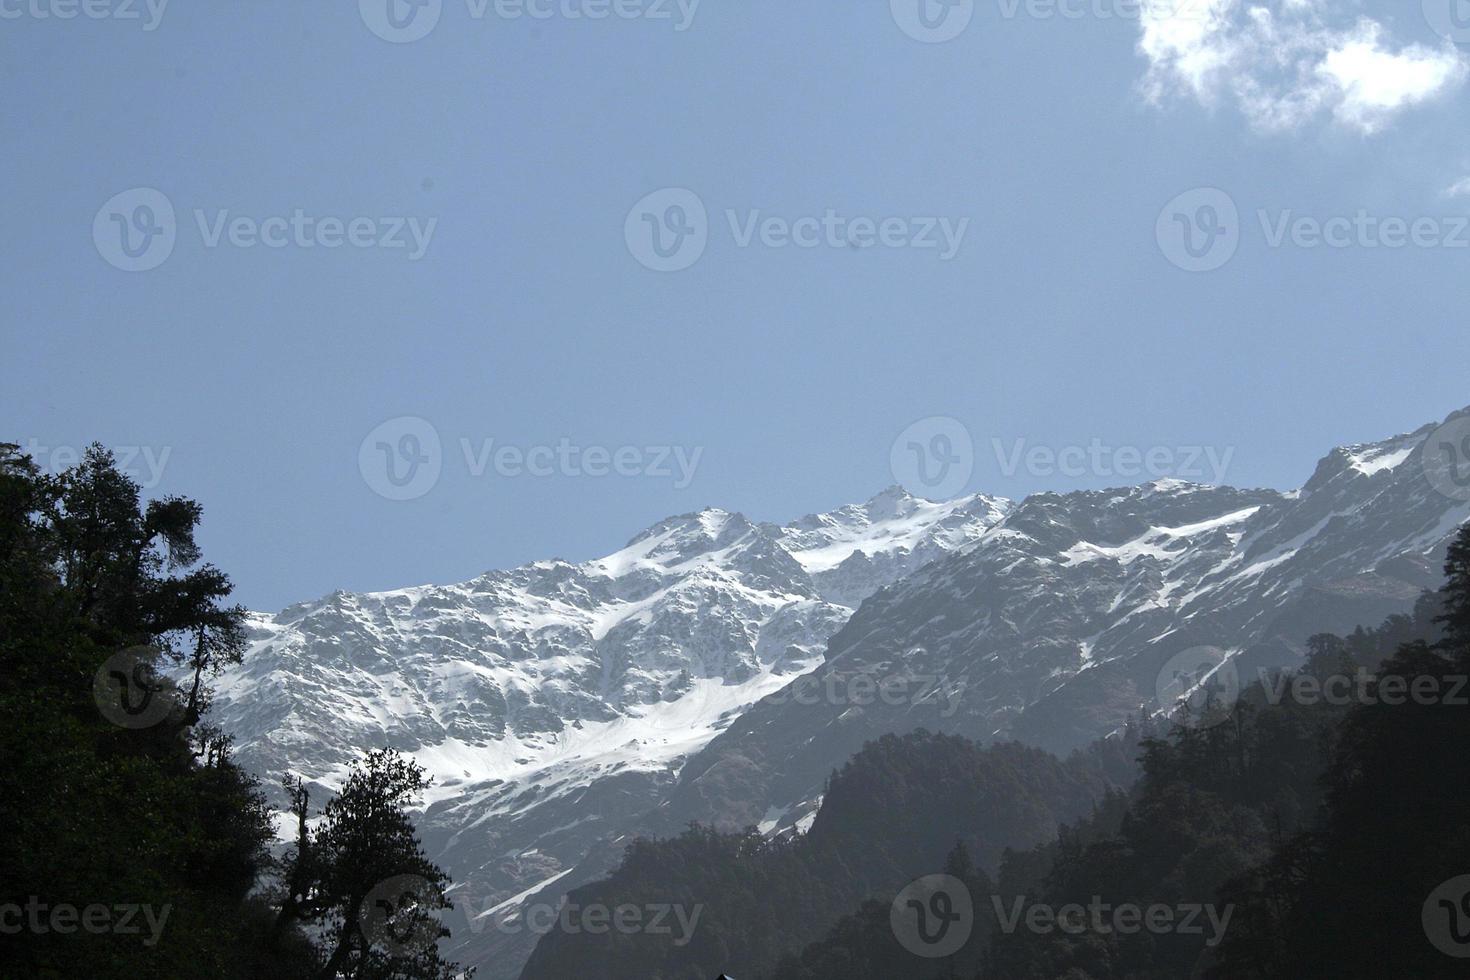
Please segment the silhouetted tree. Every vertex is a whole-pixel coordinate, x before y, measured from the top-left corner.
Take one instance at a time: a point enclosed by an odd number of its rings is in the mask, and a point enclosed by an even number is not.
[[[286,779],[297,824],[297,843],[286,864],[286,889],[276,927],[278,932],[298,920],[321,926],[326,936],[326,960],[318,977],[324,980],[342,977],[400,978],[404,980],[436,980],[457,976],[458,966],[439,958],[436,941],[450,934],[437,919],[437,912],[451,907],[444,893],[450,879],[425,856],[407,810],[430,784],[421,766],[390,749],[374,751],[351,769],[339,794],[324,806],[321,826],[313,832],[306,823],[310,796],[301,780]]]

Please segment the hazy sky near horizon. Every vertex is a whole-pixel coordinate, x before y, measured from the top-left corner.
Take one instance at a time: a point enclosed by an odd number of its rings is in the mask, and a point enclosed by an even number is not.
[[[114,0],[66,0],[0,0],[4,200],[1,433],[56,462],[89,441],[142,449],[130,465],[152,494],[184,493],[204,503],[206,555],[235,578],[242,602],[266,610],[332,591],[454,581],[537,558],[600,556],[662,517],[713,505],[776,521],[865,499],[898,479],[939,496],[977,490],[1004,496],[1139,482],[1155,474],[1283,489],[1300,485],[1327,448],[1407,431],[1464,406],[1470,276],[1470,47],[1470,21],[1444,3],[1302,0],[1189,0],[1190,17],[1113,0],[802,3],[780,0],[381,0],[228,4]],[[1014,464],[1016,449],[1129,448],[1179,472],[1132,474],[1127,457],[1087,451],[1082,469]]]

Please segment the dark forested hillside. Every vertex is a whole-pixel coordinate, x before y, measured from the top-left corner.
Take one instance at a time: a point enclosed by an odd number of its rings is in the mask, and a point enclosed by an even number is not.
[[[1454,882],[1469,869],[1470,776],[1461,747],[1470,735],[1470,709],[1456,693],[1470,665],[1470,537],[1468,532],[1451,551],[1447,591],[1425,597],[1411,614],[1344,637],[1316,636],[1300,672],[1259,677],[1228,704],[1208,702],[1141,746],[1141,777],[1129,796],[1115,795],[1043,846],[1004,854],[991,891],[972,891],[976,918],[969,942],[955,955],[927,962],[902,949],[889,927],[889,904],[871,901],[773,973],[780,980],[885,976],[1006,978],[1010,980],[1143,980],[1147,978],[1462,977],[1470,913],[1463,905],[1470,881]],[[1141,927],[1121,917],[1127,908],[1161,913],[1161,929]],[[1026,919],[1035,908],[1058,912],[1056,921]],[[1076,927],[1063,927],[1067,908]]]
[[[1339,726],[1332,763],[1322,778],[1325,800],[1319,819],[1309,828],[1280,842],[1269,859],[1230,883],[1221,896],[1239,905],[1240,925],[1227,936],[1214,977],[1288,978],[1311,974],[1344,977],[1381,977],[1386,967],[1401,977],[1463,977],[1470,957],[1470,756],[1470,688],[1470,531],[1465,530],[1450,551],[1441,614],[1428,622],[1423,615],[1436,604],[1422,604],[1415,621],[1390,623],[1363,647],[1366,655],[1380,654],[1389,640],[1401,643],[1380,665],[1375,683]]]
[[[843,911],[874,895],[890,894],[916,875],[942,869],[957,844],[983,865],[993,865],[1007,847],[1022,847],[1050,838],[1062,822],[1086,814],[1110,787],[1129,781],[1138,732],[1130,732],[1063,761],[1039,749],[1008,743],[982,748],[964,738],[920,731],[873,741],[830,778],[823,806],[807,835],[767,842],[758,833],[728,834],[697,826],[671,841],[640,840],[629,847],[621,867],[611,877],[571,893],[570,906],[588,908],[670,904],[699,919],[688,937],[609,929],[603,936],[581,929],[556,929],[543,939],[523,974],[527,979],[577,976],[657,978],[758,975],[772,968],[778,956],[818,939]]]

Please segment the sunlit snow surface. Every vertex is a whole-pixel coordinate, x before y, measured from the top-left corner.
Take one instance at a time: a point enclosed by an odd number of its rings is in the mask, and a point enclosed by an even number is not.
[[[740,515],[712,509],[663,521],[609,556],[585,563],[541,562],[450,586],[420,586],[369,594],[336,594],[271,615],[252,615],[252,645],[244,665],[219,679],[212,717],[235,735],[238,756],[273,784],[285,770],[333,788],[364,749],[390,744],[412,755],[435,779],[425,804],[458,799],[489,802],[480,820],[570,793],[608,773],[673,771],[749,705],[820,663],[826,640],[863,597],[935,557],[973,542],[1004,515],[1008,502],[980,496],[934,504],[893,488],[867,502],[780,526],[755,524]]]

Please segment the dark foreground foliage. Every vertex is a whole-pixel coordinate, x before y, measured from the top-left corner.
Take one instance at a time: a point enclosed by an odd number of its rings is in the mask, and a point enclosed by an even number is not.
[[[327,804],[325,822],[280,869],[267,848],[274,837],[269,810],[255,780],[232,761],[230,739],[200,722],[209,700],[208,680],[245,650],[244,611],[228,602],[230,579],[202,559],[195,537],[201,507],[181,497],[142,502],[138,486],[118,470],[110,453],[94,445],[77,467],[56,477],[43,474],[14,445],[0,446],[0,789],[0,976],[20,978],[415,978],[453,975],[432,949],[387,942],[358,922],[375,883],[408,874],[419,887],[391,895],[374,924],[405,927],[442,904],[447,878],[423,858],[404,810],[423,787],[421,770],[387,752],[371,756],[353,773],[341,795]]]

